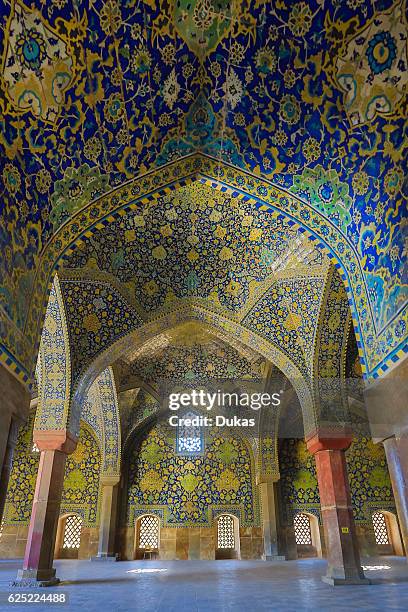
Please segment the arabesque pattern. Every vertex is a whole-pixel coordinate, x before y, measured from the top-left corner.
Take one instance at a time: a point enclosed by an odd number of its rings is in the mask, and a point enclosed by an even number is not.
[[[288,196],[283,208],[315,233],[323,230],[329,248],[343,261],[367,373],[403,356],[407,335],[406,308],[406,205],[403,182],[406,167],[407,63],[406,0],[385,0],[380,5],[351,0],[343,2],[274,2],[270,0],[214,3],[208,0],[176,4],[156,2],[121,3],[117,0],[97,0],[86,7],[70,1],[35,0],[30,6],[16,0],[1,5],[1,107],[2,187],[0,244],[5,255],[1,263],[3,361],[27,378],[32,374],[52,268],[72,239],[115,208],[165,185],[169,177],[178,182],[186,164],[170,165],[175,160],[199,151],[216,159],[214,170],[207,175],[213,182],[220,169],[249,190],[259,178],[271,180],[278,194],[271,203],[267,188],[258,190],[257,198],[272,205]],[[117,190],[125,181],[152,171],[134,187],[125,186],[119,195]],[[237,170],[225,171],[223,163],[232,164]],[[104,193],[100,203],[89,204]],[[160,166],[160,177],[153,172]]]

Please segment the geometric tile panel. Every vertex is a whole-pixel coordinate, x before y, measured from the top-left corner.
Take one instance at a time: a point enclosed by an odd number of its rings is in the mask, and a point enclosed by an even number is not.
[[[313,351],[313,343],[324,282],[324,278],[309,278],[300,278],[276,280],[268,291],[254,307],[243,320],[243,324],[271,340],[292,359],[303,373],[310,376],[311,372]]]
[[[240,512],[241,522],[244,526],[259,526],[259,509],[252,454],[246,442],[238,438],[213,434],[210,429],[205,435],[205,446],[204,453],[197,455],[179,455],[176,451],[176,434],[166,423],[160,422],[143,440],[140,446],[135,442],[133,447],[128,449],[130,459],[127,510],[128,508],[128,522],[132,524],[132,518],[140,509],[144,509],[146,513],[159,507],[164,509],[164,526],[211,526],[211,516],[216,510],[232,506]]]
[[[234,530],[234,520],[231,516],[227,515],[220,515],[217,521],[217,548],[222,549],[234,549],[235,545]]]
[[[62,547],[64,550],[71,549],[79,549],[80,545],[82,524],[82,518],[77,515],[69,515],[65,520],[65,527],[64,532],[63,543]]]
[[[86,397],[82,404],[80,418],[91,426],[98,439],[102,453],[102,468],[101,473],[106,476],[112,476],[120,474],[121,437],[119,412],[113,373],[111,368],[106,368],[95,380],[90,387]]]
[[[381,545],[386,545],[390,544],[386,519],[383,512],[373,512],[372,519],[375,536],[376,544]]]
[[[70,400],[70,388],[71,378],[69,344],[64,309],[58,276],[55,276],[53,285],[50,293],[40,347],[40,371],[39,406],[36,417],[36,429],[63,429],[68,426],[68,412]]]
[[[139,549],[159,549],[159,518],[153,515],[148,515],[142,517],[139,521]]]
[[[297,545],[311,545],[312,543],[310,521],[309,515],[303,513],[299,513],[294,516],[294,521],[295,539]]]

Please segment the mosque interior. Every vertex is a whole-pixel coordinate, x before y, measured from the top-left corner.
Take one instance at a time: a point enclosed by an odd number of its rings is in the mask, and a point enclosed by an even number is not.
[[[63,589],[64,573],[88,566],[109,585],[108,570],[133,561],[138,569],[178,561],[210,567],[246,567],[248,584],[262,561],[273,585],[275,567],[296,567],[302,576],[322,569],[324,583],[353,589],[371,584],[362,559],[389,559],[398,565],[408,552],[407,131],[408,36],[406,0],[281,0],[94,0],[84,4],[75,0],[0,0],[0,166],[0,565],[18,560],[12,588],[46,586]],[[172,409],[172,395],[219,394],[211,410],[200,400]],[[236,399],[277,393],[280,402],[254,407]],[[231,399],[222,405],[220,392]],[[258,610],[274,609],[260,602]]]

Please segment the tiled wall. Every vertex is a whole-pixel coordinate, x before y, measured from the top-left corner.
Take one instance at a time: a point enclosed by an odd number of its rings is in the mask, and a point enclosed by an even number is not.
[[[159,558],[166,560],[182,560],[195,559],[210,560],[215,559],[216,543],[216,533],[215,528],[201,527],[176,528],[163,527],[160,531],[160,543]],[[261,559],[263,554],[263,547],[262,530],[258,527],[245,527],[240,529],[241,559]],[[127,528],[122,531],[121,559],[133,559],[135,532],[133,528]]]
[[[28,526],[24,525],[12,525],[8,526],[4,526],[0,541],[0,558],[4,558],[8,559],[15,558],[23,558],[24,556],[28,532]],[[88,559],[97,554],[98,547],[99,529],[96,527],[83,527],[81,533],[81,542],[78,557],[80,559]]]
[[[3,528],[0,540],[0,558],[23,558],[27,540],[28,526],[22,525],[4,525]]]

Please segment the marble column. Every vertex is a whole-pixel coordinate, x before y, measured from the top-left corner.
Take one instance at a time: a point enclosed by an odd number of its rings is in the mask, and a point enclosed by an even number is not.
[[[119,477],[101,476],[101,483],[102,487],[101,496],[101,507],[98,551],[97,556],[91,560],[96,560],[117,561],[117,556],[115,549],[116,523],[117,513],[118,489]]]
[[[278,516],[277,497],[276,484],[280,477],[266,476],[261,476],[258,481],[260,497],[262,521],[263,538],[264,542],[264,560],[284,560],[285,556],[279,555],[278,534]]]
[[[390,476],[399,523],[402,539],[406,554],[408,557],[408,472],[405,468],[408,463],[408,441],[405,436],[398,439],[393,436],[382,441],[384,447]]]
[[[307,439],[307,446],[309,450],[315,457],[327,556],[328,566],[326,576],[322,577],[323,581],[331,585],[352,584],[370,584],[369,580],[365,578],[361,565],[352,508],[345,457],[345,451],[350,445],[352,441],[352,435],[335,436],[324,436],[318,433]]]
[[[19,570],[14,586],[52,586],[59,582],[53,564],[55,541],[59,516],[65,468],[66,457],[75,450],[76,441],[67,431],[34,431],[33,440],[41,451],[27,542],[23,565],[23,569]]]

